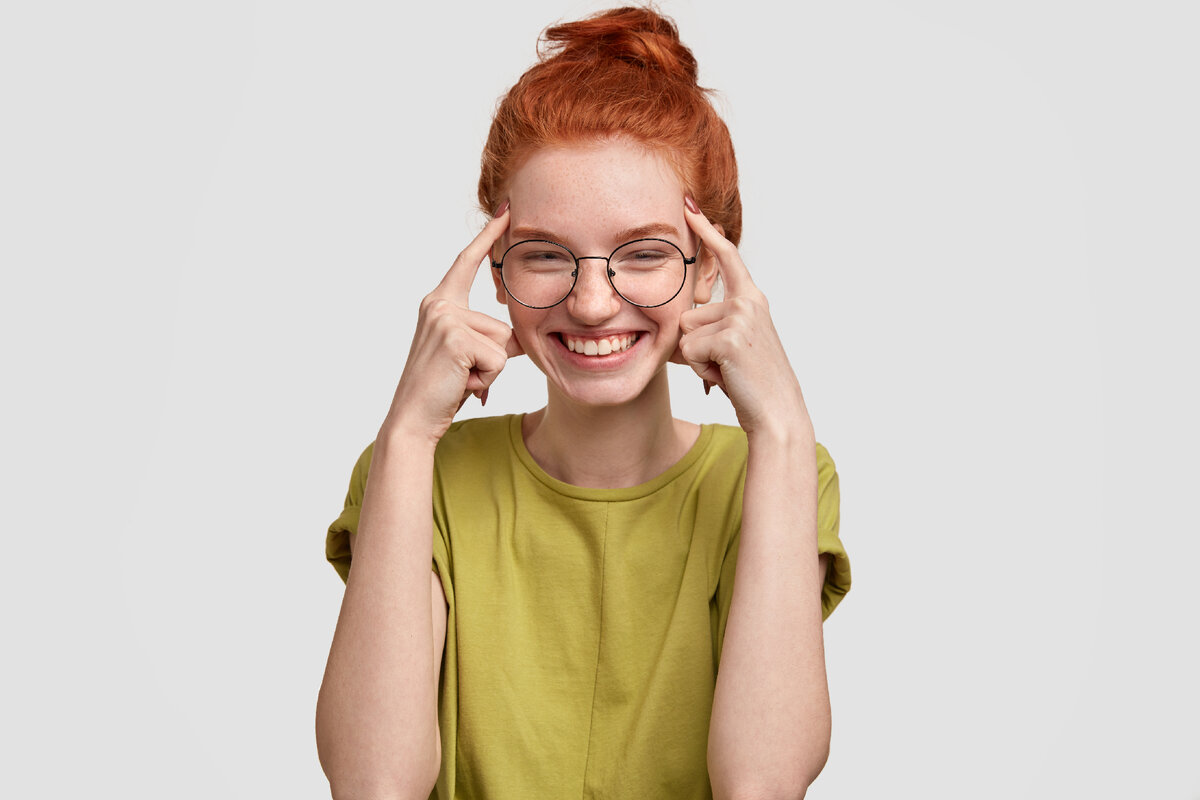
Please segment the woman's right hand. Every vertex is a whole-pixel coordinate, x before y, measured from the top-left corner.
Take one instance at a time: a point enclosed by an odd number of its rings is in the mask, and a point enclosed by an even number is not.
[[[471,394],[486,400],[488,389],[503,369],[508,359],[524,352],[508,324],[468,308],[469,292],[481,262],[507,228],[510,217],[506,201],[500,210],[458,257],[437,287],[421,301],[416,330],[405,366],[383,428],[429,437],[435,445],[452,423],[455,414]]]

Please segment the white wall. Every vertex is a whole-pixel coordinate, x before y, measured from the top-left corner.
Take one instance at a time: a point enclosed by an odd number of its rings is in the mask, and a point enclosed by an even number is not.
[[[810,797],[1200,797],[1197,513],[1196,278],[1200,172],[1195,7],[1188,3],[954,2],[795,4],[667,1],[710,86],[720,89],[744,174],[744,258],[771,299],[819,434],[838,462],[855,589],[825,627],[836,724],[831,758]],[[603,3],[425,4],[208,1],[10,4],[0,14],[0,257],[3,274],[3,485],[8,516],[4,600],[4,795],[67,798],[111,789],[129,797],[328,797],[312,734],[313,709],[343,587],[322,555],[324,530],[340,509],[352,462],[380,425],[404,361],[417,302],[482,223],[472,208],[479,153],[494,102],[532,60],[538,30]],[[488,414],[537,408],[544,390],[529,363],[515,363],[490,395]],[[680,372],[675,392],[681,416],[732,422],[726,400]],[[499,312],[481,275],[475,304]]]

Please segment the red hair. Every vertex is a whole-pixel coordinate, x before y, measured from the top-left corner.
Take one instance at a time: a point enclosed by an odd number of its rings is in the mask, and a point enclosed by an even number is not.
[[[502,201],[509,178],[527,156],[542,147],[599,140],[616,135],[628,137],[665,155],[689,193],[713,223],[721,225],[726,237],[737,245],[741,231],[741,210],[736,161],[728,129],[709,101],[710,90],[697,86],[697,63],[690,49],[681,43],[674,21],[647,8],[626,7],[603,12],[585,19],[547,28],[539,45],[539,62],[529,69],[499,103],[483,153],[477,197],[488,214]]]

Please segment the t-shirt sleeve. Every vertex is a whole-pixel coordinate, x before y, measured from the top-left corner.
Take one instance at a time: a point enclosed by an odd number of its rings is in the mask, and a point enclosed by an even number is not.
[[[373,451],[373,441],[363,451],[353,468],[342,512],[328,528],[326,538],[326,557],[344,582],[348,580],[351,563],[350,535],[357,532]],[[433,537],[433,560],[432,567],[442,580],[444,591],[449,592],[448,582],[449,572],[449,550],[446,538],[435,520],[435,529]]]
[[[342,512],[327,530],[326,543],[326,557],[344,582],[348,580],[351,561],[350,534],[357,532],[361,508],[365,492],[366,482],[373,451],[373,442],[365,448],[352,469],[350,481]]]
[[[851,574],[849,558],[840,537],[840,495],[839,480],[834,461],[824,446],[818,443],[816,447],[818,470],[818,548],[819,554],[829,554],[831,558],[822,590],[822,619],[827,619],[851,588]]]
[[[835,463],[824,446],[816,443],[816,457],[818,472],[818,499],[817,518],[819,554],[828,554],[831,558],[821,593],[822,617],[826,620],[850,589],[851,579],[849,559],[839,536],[840,518],[840,492]],[[717,594],[718,608],[717,629],[717,659],[723,638],[732,596],[740,538],[740,530],[731,540],[722,562]]]

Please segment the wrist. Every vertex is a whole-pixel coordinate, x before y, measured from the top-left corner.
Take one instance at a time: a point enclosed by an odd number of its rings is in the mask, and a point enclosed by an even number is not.
[[[406,418],[389,415],[382,424],[376,439],[376,450],[384,449],[418,456],[424,453],[432,455],[444,431],[437,433],[431,432],[427,426]]]
[[[746,432],[751,447],[778,447],[789,450],[798,447],[815,446],[815,432],[810,418],[805,410],[801,408],[801,413],[790,413],[778,415],[765,415],[765,419],[758,420],[752,429]]]

